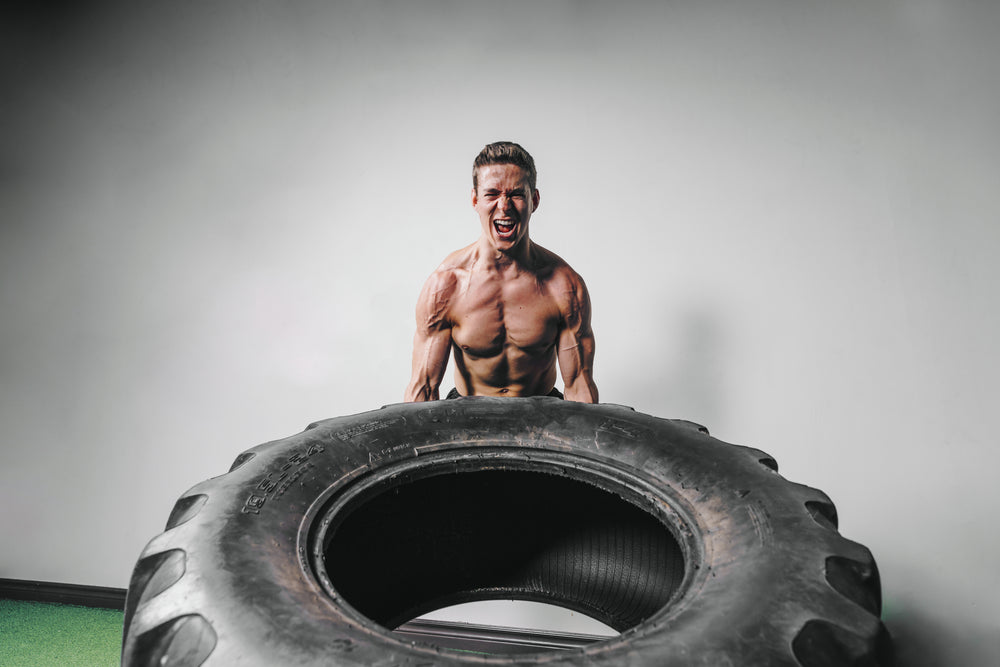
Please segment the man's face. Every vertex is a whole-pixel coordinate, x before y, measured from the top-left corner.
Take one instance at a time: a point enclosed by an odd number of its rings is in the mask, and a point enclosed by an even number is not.
[[[472,203],[480,219],[483,235],[495,249],[504,252],[511,250],[528,237],[528,225],[531,215],[538,206],[539,196],[537,189],[532,191],[529,186],[527,174],[521,167],[510,164],[498,164],[481,167],[478,172],[478,187],[472,191]]]

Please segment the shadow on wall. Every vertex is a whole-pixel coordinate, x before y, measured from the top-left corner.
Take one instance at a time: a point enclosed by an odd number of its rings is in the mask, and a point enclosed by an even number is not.
[[[710,308],[700,307],[682,311],[672,310],[662,316],[656,329],[661,338],[656,342],[658,353],[640,358],[646,365],[632,367],[631,385],[647,405],[660,406],[660,416],[695,420],[713,430],[726,417],[725,394],[727,385],[728,347],[722,315]],[[889,609],[883,618],[892,637],[895,653],[895,667],[983,667],[1000,664],[1000,632],[983,624],[957,629],[954,621],[915,609]],[[984,619],[991,624],[996,619]]]
[[[957,630],[952,623],[942,622],[928,615],[912,610],[892,615],[885,619],[885,623],[892,637],[896,659],[896,667],[970,667],[995,665],[1000,653],[1000,635],[994,630],[980,627]]]

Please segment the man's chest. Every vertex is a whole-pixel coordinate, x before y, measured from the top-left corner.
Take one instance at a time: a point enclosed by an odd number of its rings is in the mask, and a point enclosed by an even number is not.
[[[452,334],[454,342],[470,352],[488,355],[498,353],[504,346],[513,345],[526,351],[548,348],[555,340],[558,333],[561,316],[556,299],[534,280],[510,284],[481,286],[467,290],[453,305],[451,315],[453,323]]]

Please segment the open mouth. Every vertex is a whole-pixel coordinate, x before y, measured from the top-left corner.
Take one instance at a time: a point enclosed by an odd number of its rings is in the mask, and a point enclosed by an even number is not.
[[[494,220],[493,225],[499,238],[506,240],[512,239],[515,235],[516,223],[511,220]]]

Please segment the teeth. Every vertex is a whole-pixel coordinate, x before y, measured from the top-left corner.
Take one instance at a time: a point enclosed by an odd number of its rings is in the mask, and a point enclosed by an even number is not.
[[[512,237],[516,222],[505,220],[494,220],[493,223],[499,235],[504,238]]]

